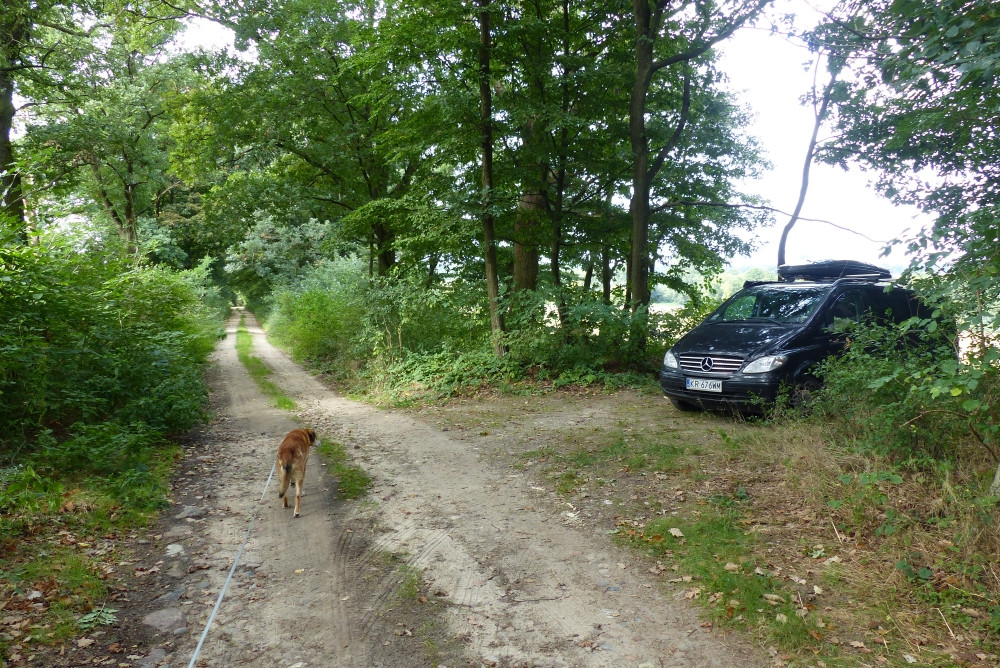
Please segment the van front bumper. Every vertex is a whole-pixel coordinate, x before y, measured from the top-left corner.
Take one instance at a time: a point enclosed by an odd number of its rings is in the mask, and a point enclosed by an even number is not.
[[[660,374],[660,383],[663,394],[669,398],[708,409],[735,409],[748,412],[761,412],[769,405],[774,403],[782,388],[789,384],[789,380],[785,374],[774,372],[755,374],[736,374],[721,378],[717,375],[684,373],[676,369],[662,368]],[[685,377],[706,380],[721,380],[721,392],[693,390],[686,387]]]

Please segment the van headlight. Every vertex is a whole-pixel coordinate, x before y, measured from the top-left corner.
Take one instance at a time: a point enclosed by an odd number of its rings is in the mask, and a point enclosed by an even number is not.
[[[664,355],[663,364],[665,368],[674,369],[678,368],[679,365],[676,356],[669,349]]]
[[[765,356],[752,361],[743,369],[743,373],[751,374],[762,373],[766,373],[777,369],[784,365],[787,361],[787,357],[783,355],[776,355],[774,356]]]

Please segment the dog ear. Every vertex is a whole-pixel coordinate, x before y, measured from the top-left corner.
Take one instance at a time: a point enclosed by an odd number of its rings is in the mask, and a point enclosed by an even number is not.
[[[315,443],[316,439],[316,435],[315,431],[311,429],[307,429],[306,431],[312,443]]]

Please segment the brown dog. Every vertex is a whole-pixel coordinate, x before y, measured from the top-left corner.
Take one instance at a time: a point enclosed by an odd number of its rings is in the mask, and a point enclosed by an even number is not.
[[[298,518],[300,514],[300,501],[304,476],[310,448],[316,441],[316,433],[311,429],[296,429],[286,435],[278,450],[276,467],[278,472],[279,488],[279,498],[283,499],[283,508],[289,507],[286,492],[290,483],[295,487],[294,517]]]

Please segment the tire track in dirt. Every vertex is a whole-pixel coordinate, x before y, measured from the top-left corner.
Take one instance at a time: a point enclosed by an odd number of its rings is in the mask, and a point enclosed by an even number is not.
[[[345,445],[375,481],[370,495],[377,505],[358,505],[351,524],[371,526],[372,550],[394,553],[421,571],[448,603],[446,616],[452,637],[465,639],[470,665],[745,667],[766,665],[766,659],[755,648],[704,630],[694,610],[666,594],[639,558],[612,545],[606,534],[562,514],[566,507],[551,495],[532,486],[529,477],[497,464],[477,445],[459,440],[410,416],[379,410],[341,397],[304,372],[267,342],[261,330],[247,317],[256,353],[275,373],[272,380],[297,401],[305,424]],[[388,601],[386,581],[362,612],[366,633],[370,633],[377,609]]]

